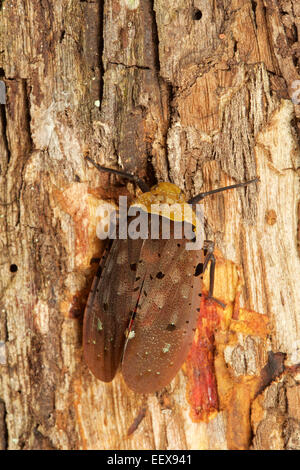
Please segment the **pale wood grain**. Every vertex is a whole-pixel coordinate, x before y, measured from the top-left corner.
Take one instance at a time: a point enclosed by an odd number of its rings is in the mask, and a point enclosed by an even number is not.
[[[238,344],[223,350],[232,374],[242,385],[244,374],[258,374],[265,363],[267,350],[286,353],[289,367],[300,361],[299,344],[300,265],[296,234],[299,226],[299,105],[291,103],[292,83],[299,78],[299,40],[300,9],[297,0],[225,0],[221,1],[143,0],[132,2],[128,0],[40,2],[36,0],[10,0],[1,3],[1,50],[0,61],[7,89],[7,104],[1,106],[0,133],[1,172],[0,177],[0,238],[1,258],[0,342],[5,343],[7,364],[0,364],[0,447],[12,449],[223,449],[234,446],[226,433],[231,416],[225,407],[208,423],[193,423],[190,418],[183,371],[162,392],[147,397],[134,394],[126,387],[120,374],[109,385],[96,381],[83,362],[81,340],[82,312],[93,270],[88,259],[99,256],[100,247],[95,240],[95,204],[109,193],[116,180],[89,168],[84,159],[85,152],[107,166],[116,165],[147,178],[149,183],[167,179],[179,185],[188,195],[259,176],[259,186],[215,196],[206,201],[207,236],[214,239],[225,257],[239,265],[244,284],[241,294],[241,306],[268,315],[272,333],[265,342],[254,335],[240,335]],[[251,430],[237,437],[235,445],[241,448],[299,448],[299,378],[290,368],[258,397],[244,395],[251,409]],[[144,406],[147,413],[135,432],[127,437],[128,430]],[[202,11],[202,19],[195,20],[194,7]],[[240,386],[235,393],[242,400],[245,389]],[[17,272],[10,272],[12,263],[18,267]]]

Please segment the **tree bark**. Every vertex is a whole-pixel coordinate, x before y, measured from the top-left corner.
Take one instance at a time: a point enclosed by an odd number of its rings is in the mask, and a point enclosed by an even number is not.
[[[101,0],[91,1],[1,0],[0,77],[6,85],[6,104],[1,104],[0,137],[1,170],[0,203],[1,290],[0,313],[0,449],[300,449],[299,379],[300,347],[299,330],[300,278],[299,241],[299,127],[300,107],[298,103],[300,42],[300,6],[298,0]],[[200,192],[260,176],[260,184],[211,197],[205,201],[206,236],[216,241],[218,257],[216,292],[230,304],[225,316],[212,327],[210,364],[216,381],[218,404],[213,413],[202,413],[197,422],[191,411],[191,397],[187,395],[188,365],[162,392],[148,396],[136,395],[127,388],[120,373],[110,385],[97,381],[88,370],[82,357],[82,314],[102,246],[97,239],[95,209],[105,199],[113,200],[124,191],[134,194],[134,186],[96,171],[83,158],[88,154],[102,164],[135,173],[151,184],[157,181],[172,181],[189,197]]]

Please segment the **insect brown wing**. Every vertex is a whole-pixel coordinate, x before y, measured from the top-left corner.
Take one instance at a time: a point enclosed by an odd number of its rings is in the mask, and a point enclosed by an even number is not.
[[[153,260],[142,265],[143,276],[140,276],[140,269],[137,270],[137,278],[141,277],[143,281],[136,307],[136,313],[130,337],[126,344],[122,364],[122,372],[126,383],[132,390],[142,393],[152,393],[166,386],[174,377],[182,365],[192,344],[199,312],[202,283],[200,278],[201,266],[203,262],[203,251],[185,249],[186,239],[172,240],[146,240],[143,245],[140,256],[142,260]]]
[[[142,240],[113,240],[110,251],[101,261],[90,292],[84,316],[83,333],[83,344],[85,361],[92,372],[98,379],[107,382],[111,381],[114,377],[120,362],[125,342],[125,332],[130,318],[131,300],[133,285],[136,274],[132,267],[138,262]]]

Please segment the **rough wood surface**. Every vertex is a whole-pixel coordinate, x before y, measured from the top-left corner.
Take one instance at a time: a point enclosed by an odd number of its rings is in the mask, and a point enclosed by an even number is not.
[[[7,449],[282,449],[300,449],[299,382],[300,345],[299,332],[300,278],[299,239],[299,115],[300,6],[298,0],[111,0],[83,1],[1,0],[0,77],[6,84],[7,102],[1,105],[0,134],[0,270],[0,448]],[[83,362],[81,338],[83,307],[101,249],[95,234],[95,210],[100,201],[124,192],[123,182],[96,172],[83,160],[86,153],[107,166],[118,165],[145,178],[150,183],[163,180],[177,183],[187,195],[260,176],[259,186],[211,197],[205,202],[206,236],[215,240],[220,252],[219,284],[226,287],[229,301],[234,302],[237,285],[232,270],[240,272],[240,306],[267,316],[269,323],[268,336],[259,330],[257,318],[253,312],[251,329],[242,315],[214,337],[215,362],[220,408],[208,422],[192,422],[186,395],[186,374],[182,370],[166,390],[151,396],[136,395],[127,389],[120,374],[108,385],[96,381]]]

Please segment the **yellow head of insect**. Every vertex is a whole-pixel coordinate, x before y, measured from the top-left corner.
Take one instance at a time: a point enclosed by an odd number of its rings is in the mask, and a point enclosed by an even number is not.
[[[151,190],[141,195],[133,202],[132,207],[140,207],[147,212],[151,214],[156,214],[176,222],[188,222],[195,226],[196,226],[196,215],[191,206],[188,204],[184,195],[180,188],[174,184],[166,182],[162,182],[151,188]]]

